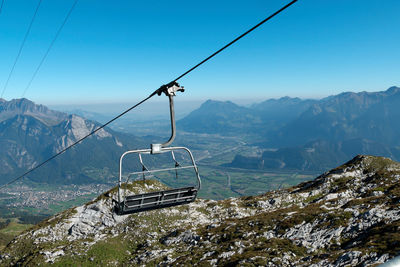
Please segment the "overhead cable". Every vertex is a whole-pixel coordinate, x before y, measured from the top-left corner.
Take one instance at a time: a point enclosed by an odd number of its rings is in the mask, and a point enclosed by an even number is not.
[[[57,31],[56,34],[53,39],[37,67],[34,72],[26,87],[25,88],[21,97],[24,97],[27,91],[30,87],[32,83],[48,55],[53,46],[61,32],[67,21],[74,9],[78,1],[79,0],[75,0],[71,8],[70,9],[61,25]]]
[[[2,0],[0,6],[0,15],[1,13],[3,8],[4,2],[6,0]]]
[[[12,67],[9,74],[0,96],[0,98],[2,98],[5,92],[11,77],[14,71],[16,65],[20,56],[26,41],[29,34],[32,26],[37,14],[39,8],[41,4],[42,0],[39,0],[33,16],[31,20],[28,28],[26,32],[23,40],[20,47],[17,55],[15,59]],[[4,0],[1,2],[0,13],[4,2]]]
[[[176,83],[180,79],[222,51],[240,39],[278,14],[290,6],[298,0],[294,0],[277,11],[253,27],[244,33],[239,36],[229,43],[206,58],[202,61],[179,76],[176,79],[165,85],[163,85],[152,93],[147,97],[133,106],[123,112],[106,123],[102,125],[74,143],[36,166],[27,171],[21,175],[2,185],[0,188],[1,189],[21,179],[35,170],[41,167],[65,152],[85,139],[94,134],[101,129],[107,126],[114,121],[121,117],[127,113],[145,102],[157,94],[160,95],[169,87]]]
[[[236,38],[232,41],[221,48],[190,69],[179,76],[175,79],[172,81],[177,81],[195,69],[215,56],[236,42],[257,28],[275,16],[280,13],[293,4],[299,0],[294,0],[289,3],[280,9],[263,20],[253,27]]]

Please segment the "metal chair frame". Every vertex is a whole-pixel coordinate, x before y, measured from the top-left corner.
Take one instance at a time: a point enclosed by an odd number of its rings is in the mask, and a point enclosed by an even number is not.
[[[120,214],[132,213],[147,210],[177,205],[185,204],[195,200],[197,193],[201,187],[201,180],[198,169],[194,159],[193,155],[189,149],[185,147],[168,147],[162,149],[161,153],[177,151],[179,150],[187,152],[191,160],[192,164],[188,165],[169,168],[163,168],[150,170],[143,164],[142,154],[151,154],[151,149],[143,149],[127,151],[120,156],[119,171],[118,194],[118,201],[119,205],[118,210]],[[131,176],[138,175],[142,175],[144,181],[145,179],[145,174],[150,173],[154,173],[185,169],[193,169],[196,175],[197,185],[192,187],[185,187],[162,191],[142,194],[126,197],[126,190],[121,186],[124,184],[123,179],[123,159],[130,154],[139,154],[139,160],[144,170],[129,173],[127,177],[126,184],[128,183]],[[140,199],[139,204],[137,199]]]
[[[173,141],[176,135],[176,130],[174,108],[173,97],[177,91],[184,91],[184,89],[175,82],[160,87],[159,94],[164,93],[168,96],[169,100],[171,125],[171,136],[168,141],[163,144],[151,144],[151,149],[140,149],[127,151],[122,154],[120,158],[119,167],[118,196],[118,202],[116,208],[117,214],[126,214],[155,209],[179,205],[186,204],[195,200],[201,187],[201,181],[197,165],[196,164],[192,153],[187,147],[168,147]],[[141,174],[144,181],[145,179],[145,173],[154,173],[175,170],[176,177],[178,177],[178,170],[192,168],[196,174],[197,182],[197,186],[184,187],[128,196],[126,196],[126,189],[122,189],[123,181],[122,182],[123,174],[122,170],[123,166],[123,159],[130,154],[138,154],[139,160],[142,167],[142,171],[133,172],[128,175],[125,183],[128,184],[130,177],[133,175]],[[150,170],[144,165],[142,154],[156,154],[165,153],[170,151],[175,164],[175,168],[166,168]],[[189,156],[192,163],[191,165],[181,166],[176,159],[173,151],[184,150]]]

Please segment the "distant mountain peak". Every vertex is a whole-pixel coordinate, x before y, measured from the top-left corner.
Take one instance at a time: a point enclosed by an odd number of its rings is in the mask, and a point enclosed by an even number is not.
[[[13,99],[9,101],[4,101],[9,103],[11,109],[12,108],[31,107],[35,107],[36,105],[34,102],[26,98],[22,98],[18,99]],[[42,105],[37,105],[39,106],[44,106]]]
[[[340,99],[353,98],[368,97],[380,95],[391,95],[400,93],[400,87],[394,86],[392,86],[385,91],[375,92],[366,92],[368,91],[354,92],[349,91],[347,92],[343,92],[337,95],[330,96],[326,98],[324,98],[328,100],[333,99]]]
[[[201,105],[204,106],[202,105],[207,106],[213,105],[211,106],[220,105],[230,105],[239,106],[234,103],[228,100],[229,101],[223,101],[209,99],[209,100],[206,101]]]
[[[400,87],[395,86],[391,86],[393,87],[388,88],[385,92],[391,95],[394,94],[400,93]]]
[[[302,100],[298,97],[293,97],[285,96],[278,99],[284,101],[290,100],[293,101],[293,100],[297,101]]]
[[[60,122],[67,117],[67,114],[58,111],[54,111],[50,109],[43,105],[36,104],[32,101],[28,99],[24,98],[18,99],[13,99],[9,101],[0,101],[0,121],[2,121],[13,117],[17,114],[22,114],[29,115],[36,118],[41,120],[45,123],[49,125],[54,125]]]

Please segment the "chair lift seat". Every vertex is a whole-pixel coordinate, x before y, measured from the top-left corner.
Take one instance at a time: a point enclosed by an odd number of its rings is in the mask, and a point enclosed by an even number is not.
[[[196,199],[197,194],[201,187],[201,181],[198,170],[193,155],[189,149],[185,147],[169,147],[176,135],[176,130],[173,97],[178,90],[182,92],[185,90],[177,84],[175,81],[161,87],[158,94],[165,93],[169,99],[171,124],[171,136],[168,141],[162,144],[152,144],[150,149],[145,149],[133,150],[124,152],[120,158],[119,178],[118,189],[118,200],[115,209],[118,214],[127,214],[179,205],[190,203]],[[177,178],[177,170],[180,169],[192,168],[194,170],[197,181],[197,186],[184,187],[147,193],[127,196],[123,193],[122,184],[122,163],[125,156],[129,154],[138,154],[139,160],[143,170],[140,172],[131,173],[131,175],[141,173],[145,180],[145,173],[149,173],[163,171],[168,171],[172,168],[167,168],[156,170],[149,170],[144,164],[140,153],[149,154],[158,154],[170,151],[176,166],[171,170],[175,170]],[[188,166],[182,166],[177,162],[174,154],[174,150],[181,150],[186,151],[190,158],[192,164]],[[127,184],[130,176],[128,176]]]
[[[196,198],[198,190],[194,187],[183,187],[179,188],[154,192],[127,196],[124,202],[119,206],[123,209],[118,212],[121,214],[129,214],[144,211],[162,208],[185,204],[194,201]]]

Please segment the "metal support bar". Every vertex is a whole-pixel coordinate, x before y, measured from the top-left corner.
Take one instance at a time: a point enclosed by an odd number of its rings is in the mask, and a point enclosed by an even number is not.
[[[148,170],[146,166],[144,164],[142,158],[141,153],[138,154],[140,163],[142,166],[142,179],[143,181],[147,179],[145,177],[145,173],[144,171]]]
[[[176,130],[175,117],[174,106],[173,95],[168,95],[169,99],[170,112],[171,128],[171,136],[168,141],[162,144],[162,147],[166,147],[170,145],[174,140],[176,136]]]
[[[161,153],[161,149],[167,147],[172,144],[176,136],[176,124],[175,120],[174,103],[173,97],[175,96],[178,91],[184,92],[184,88],[179,85],[178,83],[174,82],[175,83],[168,84],[163,86],[159,89],[157,94],[160,95],[163,93],[168,96],[169,100],[170,117],[171,125],[171,135],[169,139],[169,140],[162,144],[151,144],[151,153],[154,154]]]
[[[172,157],[175,163],[175,178],[178,179],[178,174],[177,167],[180,167],[180,165],[177,160],[176,161],[175,155],[173,151],[171,151]]]

